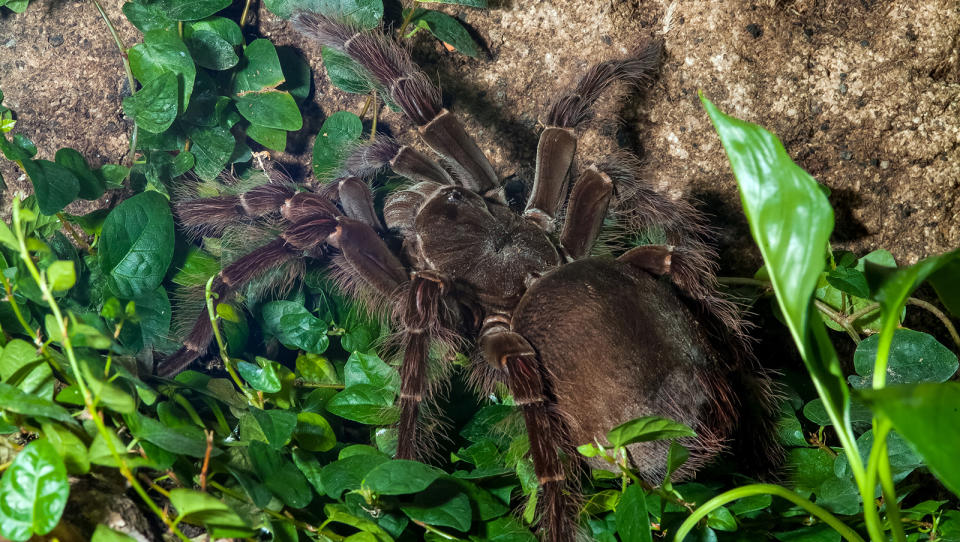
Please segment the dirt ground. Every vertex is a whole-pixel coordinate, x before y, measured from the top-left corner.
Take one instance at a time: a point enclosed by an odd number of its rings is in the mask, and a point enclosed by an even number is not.
[[[656,36],[665,40],[665,59],[659,78],[644,95],[602,111],[621,122],[596,121],[584,135],[579,160],[584,163],[620,144],[642,154],[649,168],[647,176],[655,187],[674,196],[693,195],[716,220],[725,271],[749,274],[760,263],[747,232],[728,164],[696,93],[700,90],[726,112],[764,126],[778,134],[794,160],[831,189],[837,217],[836,245],[862,253],[879,247],[890,249],[901,264],[960,246],[960,115],[960,82],[957,42],[960,31],[960,4],[954,0],[893,1],[861,0],[744,1],[740,0],[678,1],[670,9],[670,0],[525,2],[506,0],[485,11],[450,6],[443,8],[467,23],[487,52],[475,60],[450,52],[425,36],[415,39],[414,56],[441,81],[447,102],[465,121],[502,176],[531,177],[539,123],[553,97],[595,61],[626,55]],[[126,159],[129,122],[122,117],[121,100],[129,92],[116,45],[92,3],[73,1],[37,1],[23,14],[0,13],[0,87],[6,95],[4,104],[19,113],[18,131],[33,139],[45,159],[64,146],[77,148],[93,166]],[[342,108],[360,111],[363,98],[329,88],[317,51],[261,6],[249,32],[300,48],[316,68],[314,90],[304,129],[292,139],[288,152],[277,157],[295,172],[307,171],[312,140],[324,117]],[[123,19],[118,0],[103,2],[127,47],[139,40],[138,32]],[[30,184],[6,161],[0,169],[11,191]],[[398,115],[383,108],[382,118],[393,133],[402,137],[408,126]],[[387,19],[399,18],[399,4],[387,1]]]

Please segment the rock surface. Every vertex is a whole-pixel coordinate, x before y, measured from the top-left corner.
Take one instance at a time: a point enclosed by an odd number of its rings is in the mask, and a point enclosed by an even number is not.
[[[649,90],[623,104],[605,103],[583,136],[579,161],[584,164],[621,144],[641,154],[648,166],[647,178],[658,189],[674,196],[693,195],[716,220],[722,257],[728,272],[751,273],[760,263],[747,232],[729,166],[696,93],[700,90],[726,112],[767,127],[779,136],[794,159],[830,189],[837,218],[835,245],[862,253],[879,247],[891,250],[902,265],[960,246],[960,73],[957,44],[960,33],[960,6],[951,0],[898,1],[682,1],[606,1],[558,0],[551,2],[503,2],[486,11],[446,6],[442,9],[466,22],[487,53],[474,60],[448,50],[425,34],[413,38],[414,57],[439,79],[450,107],[462,117],[501,175],[531,179],[538,129],[552,98],[596,61],[626,55],[654,38],[665,40],[665,56],[660,75]],[[128,89],[117,47],[93,5],[86,2],[36,2],[22,15],[0,15],[0,87],[6,95],[4,104],[19,113],[18,131],[30,137],[48,160],[60,146],[77,148],[93,166],[126,160],[129,121],[124,119],[120,103]],[[312,140],[325,116],[343,108],[359,112],[365,98],[330,88],[316,48],[262,8],[248,30],[301,49],[315,68],[315,85],[304,128],[277,158],[298,176],[307,171]],[[127,47],[139,41],[139,33],[122,18],[119,0],[103,4]],[[409,125],[395,113],[381,107],[381,124],[403,140]],[[30,184],[11,163],[3,161],[0,170],[12,192]],[[399,4],[387,2],[387,20],[399,19]]]

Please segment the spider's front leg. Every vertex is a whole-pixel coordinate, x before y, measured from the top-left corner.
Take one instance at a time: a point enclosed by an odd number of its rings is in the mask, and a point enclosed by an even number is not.
[[[538,500],[539,526],[545,540],[553,542],[569,542],[575,539],[579,509],[578,486],[575,474],[580,465],[567,420],[557,407],[551,374],[528,341],[521,335],[511,330],[504,318],[488,318],[481,333],[480,345],[488,362],[497,369],[506,373],[506,382],[514,398],[514,403],[522,410],[530,444],[530,454],[540,486],[541,493]],[[572,468],[565,468],[563,454]]]

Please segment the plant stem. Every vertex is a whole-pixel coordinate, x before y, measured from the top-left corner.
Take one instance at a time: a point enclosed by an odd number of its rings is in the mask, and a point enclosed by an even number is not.
[[[413,524],[414,523],[423,528],[427,531],[435,534],[444,539],[449,540],[458,540],[457,538],[442,531],[421,521],[413,520]]]
[[[212,283],[216,275],[212,275],[208,280],[205,287],[205,300],[210,322],[224,365],[234,382],[247,398],[250,403],[262,408],[264,403],[245,386],[237,373],[233,365],[233,361],[229,358],[225,342],[219,329],[213,298],[213,294],[211,290]]]
[[[960,349],[960,335],[948,317],[940,310],[932,304],[922,300],[910,296],[906,301],[909,304],[923,308],[934,315],[943,323],[958,349]]]
[[[886,503],[887,516],[896,542],[906,542],[906,537],[903,528],[903,521],[900,515],[900,508],[897,499],[891,470],[886,442],[884,442],[884,449],[881,455],[878,473],[882,490],[882,494]]]
[[[15,315],[23,328],[31,338],[35,344],[40,345],[43,343],[39,340],[38,333],[29,326],[21,312],[18,305],[15,301],[13,294],[12,287],[9,281],[5,275],[0,274],[0,279],[2,282],[5,289],[8,302],[10,303]]]
[[[851,338],[855,344],[860,344],[860,337],[858,333],[851,324],[848,318],[846,318],[841,314],[834,310],[827,304],[815,298],[814,304],[817,309],[843,328]]]
[[[242,29],[245,24],[247,17],[249,13],[249,9],[252,2],[252,0],[245,0],[244,7],[242,11],[238,26]]]
[[[160,509],[148,495],[116,448],[110,433],[95,406],[93,399],[81,373],[79,363],[76,357],[64,318],[48,284],[34,262],[26,245],[26,239],[20,224],[20,199],[14,199],[12,211],[13,224],[20,251],[20,256],[30,274],[41,290],[43,298],[48,304],[57,323],[61,343],[69,361],[73,374],[87,410],[94,422],[99,433],[103,438],[121,473],[151,510],[159,517],[173,534],[185,542],[189,540]]]
[[[831,527],[849,542],[865,542],[861,536],[825,509],[783,487],[771,484],[752,484],[725,492],[709,500],[699,507],[680,525],[674,538],[675,542],[682,542],[699,521],[707,516],[712,511],[728,503],[738,499],[751,496],[768,494],[783,498],[802,508]]]
[[[378,116],[377,98],[377,91],[374,89],[372,92],[373,105],[372,118],[372,123],[370,139],[371,143],[375,141],[376,136]]]
[[[136,91],[136,84],[129,61],[126,49],[115,28],[105,11],[98,0],[93,0],[94,4],[107,26],[120,52],[122,62],[128,81],[131,97]],[[135,122],[131,131],[129,160],[131,167],[134,165],[138,136],[138,128]]]
[[[417,0],[413,0],[411,7],[405,16],[400,27],[397,34],[401,37],[403,37],[404,32],[411,21],[416,10],[419,2]]]

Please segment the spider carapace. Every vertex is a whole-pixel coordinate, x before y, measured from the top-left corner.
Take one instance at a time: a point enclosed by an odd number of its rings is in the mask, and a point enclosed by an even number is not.
[[[384,136],[354,149],[346,159],[339,179],[316,192],[274,181],[237,195],[182,201],[176,209],[183,228],[213,236],[235,221],[272,217],[283,225],[279,237],[226,266],[211,286],[221,301],[251,279],[283,263],[322,255],[342,287],[374,312],[390,314],[398,332],[401,382],[398,458],[425,459],[430,439],[421,428],[435,389],[444,376],[445,353],[474,352],[470,379],[485,396],[501,383],[506,385],[525,420],[534,468],[540,482],[540,531],[545,540],[568,541],[577,538],[579,466],[588,463],[575,450],[576,445],[599,440],[614,426],[640,416],[664,416],[690,425],[698,434],[683,441],[692,454],[677,476],[687,476],[721,450],[741,420],[768,420],[773,407],[769,379],[749,354],[735,306],[715,295],[714,253],[702,239],[709,231],[702,216],[687,203],[666,198],[642,182],[639,161],[625,151],[591,161],[581,172],[572,171],[579,131],[598,97],[613,84],[640,85],[649,82],[659,61],[660,45],[655,43],[633,58],[606,61],[592,67],[568,94],[560,96],[549,110],[537,149],[534,182],[524,208],[518,213],[507,205],[500,179],[484,154],[451,112],[442,107],[439,90],[392,39],[321,14],[299,13],[292,18],[296,29],[352,58],[385,96],[417,126],[420,138],[441,160]],[[209,318],[200,316],[181,350],[163,362],[158,372],[167,375],[180,371],[206,350],[213,336]],[[662,481],[667,444],[656,442],[630,445],[630,462],[652,484]],[[376,213],[367,180],[385,167],[411,181],[385,199],[382,218]],[[625,239],[650,228],[662,231],[668,244],[621,248],[605,239]]]

